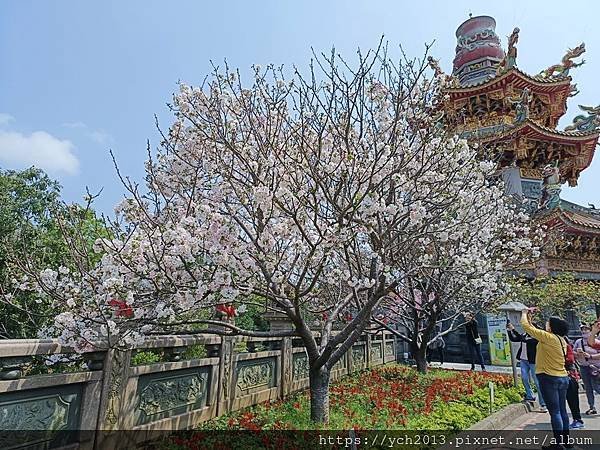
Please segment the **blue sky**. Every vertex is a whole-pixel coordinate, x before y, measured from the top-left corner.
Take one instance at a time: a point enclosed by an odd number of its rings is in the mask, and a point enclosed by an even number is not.
[[[421,56],[426,42],[436,41],[432,52],[449,72],[454,52],[456,27],[467,18],[469,12],[494,16],[504,45],[512,29],[519,25],[518,66],[531,74],[559,61],[567,48],[586,41],[586,65],[571,72],[581,93],[569,102],[569,113],[560,125],[565,126],[577,112],[576,104],[600,105],[600,32],[597,27],[600,3],[589,1],[571,7],[564,1],[397,1],[359,0],[197,1],[104,0],[95,2],[76,0],[0,0],[0,168],[21,168],[36,162],[62,183],[65,201],[80,201],[88,185],[92,191],[105,188],[96,206],[108,213],[123,194],[107,151],[113,149],[123,173],[141,181],[148,139],[154,148],[159,140],[154,125],[155,113],[165,129],[172,119],[165,105],[170,101],[178,80],[197,85],[211,69],[210,59],[219,64],[226,58],[231,67],[239,67],[245,74],[253,63],[264,65],[270,63],[306,66],[313,46],[317,51],[327,51],[333,46],[349,59],[358,47],[365,49],[376,46],[382,34],[391,45],[401,44],[410,56]],[[600,153],[590,168],[580,178],[579,188],[563,188],[563,197],[583,204],[600,202]]]

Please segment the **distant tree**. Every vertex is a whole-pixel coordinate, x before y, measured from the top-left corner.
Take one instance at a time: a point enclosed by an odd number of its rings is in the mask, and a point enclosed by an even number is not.
[[[427,371],[426,356],[428,345],[439,336],[450,333],[464,324],[463,313],[467,311],[478,312],[491,307],[510,292],[510,275],[516,269],[530,263],[539,256],[539,247],[543,235],[539,229],[530,230],[530,217],[516,198],[504,194],[504,187],[494,174],[495,164],[481,159],[476,152],[462,156],[459,164],[448,161],[448,170],[454,174],[454,182],[443,197],[444,215],[433,217],[428,224],[431,233],[421,239],[419,245],[407,250],[400,259],[404,272],[409,274],[398,287],[394,295],[387,298],[373,316],[376,323],[394,333],[409,345],[419,371]],[[489,164],[490,172],[481,171],[480,166]],[[401,325],[399,330],[391,324]]]
[[[549,313],[560,314],[567,310],[574,310],[581,319],[589,321],[595,319],[600,301],[600,282],[592,280],[577,279],[573,273],[561,273],[554,276],[541,276],[533,279],[519,278],[512,279],[512,296],[517,300],[529,306],[536,306]]]
[[[41,170],[33,167],[22,171],[0,170],[0,295],[0,338],[35,338],[43,328],[52,324],[54,318],[59,311],[56,304],[18,288],[28,281],[15,274],[21,274],[20,266],[50,267],[65,270],[75,268],[72,248],[64,238],[69,235],[76,240],[79,233],[89,248],[97,237],[107,236],[101,224],[89,206],[66,205],[60,201],[60,185]]]

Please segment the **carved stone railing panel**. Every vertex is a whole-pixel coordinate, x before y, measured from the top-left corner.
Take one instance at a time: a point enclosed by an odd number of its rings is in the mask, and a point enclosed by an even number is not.
[[[78,430],[80,422],[80,411],[82,394],[81,385],[67,385],[48,388],[0,394],[0,435],[2,439],[2,448],[46,448],[51,441],[53,445],[65,445],[74,441],[76,437],[74,433],[55,434],[64,430]],[[22,431],[38,431],[38,433],[26,433]]]
[[[237,362],[235,370],[235,388],[236,396],[242,396],[257,391],[269,389],[277,385],[276,376],[276,358],[259,358],[247,360]]]
[[[385,344],[385,356],[387,360],[388,360],[394,357],[395,355],[394,341],[387,341]]]
[[[202,367],[189,370],[180,370],[164,373],[155,373],[139,377],[137,393],[136,424],[143,424],[204,407],[206,402],[210,379],[208,367]]]
[[[307,354],[303,352],[293,354],[293,373],[292,378],[294,381],[309,377],[309,363]]]
[[[372,341],[371,343],[370,356],[372,361],[380,361],[383,359],[382,346],[382,342],[380,341]]]
[[[353,367],[364,367],[366,364],[366,346],[363,344],[359,345],[352,346],[352,363]]]

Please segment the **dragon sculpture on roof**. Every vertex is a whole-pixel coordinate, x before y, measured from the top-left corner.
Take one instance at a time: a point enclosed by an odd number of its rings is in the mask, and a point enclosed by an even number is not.
[[[557,76],[568,76],[570,69],[578,67],[585,64],[585,59],[578,63],[574,63],[573,59],[579,57],[586,51],[585,47],[585,43],[581,43],[580,45],[572,49],[569,49],[563,57],[560,63],[551,66],[539,73],[544,78],[549,78]]]
[[[600,105],[593,107],[589,106],[579,105],[579,108],[587,113],[587,115],[577,115],[573,120],[573,124],[566,127],[564,131],[577,131],[586,132],[595,130],[600,128]]]

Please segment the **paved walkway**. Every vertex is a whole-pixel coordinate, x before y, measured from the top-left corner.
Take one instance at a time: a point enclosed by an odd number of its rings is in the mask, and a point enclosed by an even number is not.
[[[538,430],[551,430],[550,419],[548,413],[544,413],[538,412],[537,409],[532,412],[528,413],[516,419],[505,428],[508,430],[529,430],[533,431]],[[588,409],[587,401],[584,393],[580,392],[579,401],[580,407],[582,410],[582,418],[584,422],[586,431],[600,430],[600,415],[587,416],[583,413]],[[572,422],[572,417],[569,410],[569,416]]]
[[[445,363],[442,365],[438,362],[433,361],[430,365],[431,368],[440,368],[452,370],[461,370],[468,371],[471,367],[470,363]],[[490,372],[499,373],[512,374],[512,368],[504,366],[486,366],[486,371]],[[480,367],[476,365],[476,371],[481,371]]]

